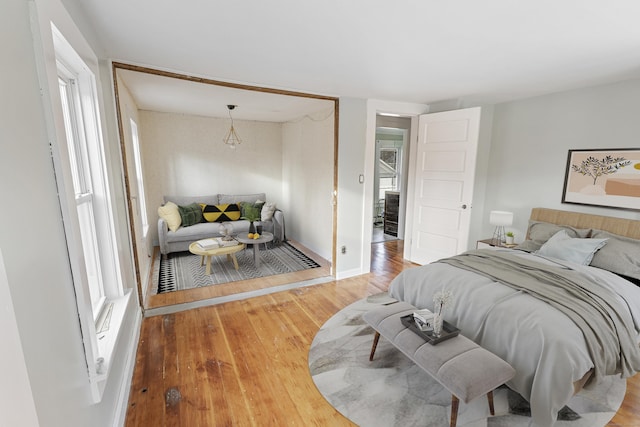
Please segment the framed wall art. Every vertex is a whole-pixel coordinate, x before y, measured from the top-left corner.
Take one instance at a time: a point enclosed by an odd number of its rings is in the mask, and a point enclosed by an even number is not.
[[[605,149],[569,150],[567,161],[562,203],[568,203],[598,206],[613,208],[640,210],[640,148],[635,149]]]

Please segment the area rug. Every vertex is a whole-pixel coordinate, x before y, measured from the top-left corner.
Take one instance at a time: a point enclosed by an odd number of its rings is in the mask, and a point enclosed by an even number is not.
[[[299,271],[306,269],[320,267],[320,265],[293,246],[287,242],[260,249],[260,266],[256,268],[253,257],[253,248],[247,248],[235,254],[240,268],[236,271],[233,264],[225,255],[212,257],[211,264],[211,275],[205,275],[205,267],[201,265],[201,257],[187,252],[171,253],[167,258],[161,257],[157,279],[158,283],[154,288],[157,294],[168,292],[188,289],[262,277]]]
[[[440,427],[449,425],[451,394],[382,337],[379,342],[373,362],[369,362],[369,358],[374,332],[360,317],[363,313],[389,302],[384,298],[369,298],[350,305],[336,314],[323,325],[312,342],[309,354],[309,364],[310,372],[318,390],[330,404],[351,421],[362,427],[391,426],[415,426]],[[616,377],[610,377],[593,390],[584,390],[575,396],[561,412],[555,427],[604,427],[614,415],[621,404],[626,391],[626,381]],[[467,404],[460,402],[457,425],[468,427],[527,427],[531,421],[528,403],[516,393],[503,386],[494,392],[496,416],[490,416],[486,398],[478,398]]]

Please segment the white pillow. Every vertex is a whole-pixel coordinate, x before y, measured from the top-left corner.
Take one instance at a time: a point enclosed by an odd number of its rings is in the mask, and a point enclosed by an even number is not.
[[[158,208],[158,214],[167,224],[170,230],[174,232],[179,228],[182,222],[178,207],[175,203],[171,202],[167,202],[162,206]]]
[[[584,265],[589,265],[596,251],[603,247],[606,243],[606,239],[575,238],[571,238],[564,229],[555,234],[535,253],[539,255],[547,256]]]
[[[261,220],[264,221],[271,220],[276,209],[276,204],[274,203],[265,202],[262,208],[261,213]]]

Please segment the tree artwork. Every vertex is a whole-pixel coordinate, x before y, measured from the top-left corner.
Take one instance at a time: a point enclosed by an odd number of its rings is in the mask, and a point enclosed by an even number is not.
[[[632,161],[627,160],[623,157],[613,157],[609,155],[602,159],[597,159],[591,156],[581,162],[580,166],[574,165],[571,166],[572,170],[581,174],[584,176],[590,176],[593,180],[593,185],[595,185],[598,178],[604,175],[607,175],[615,173],[621,168],[629,165]]]

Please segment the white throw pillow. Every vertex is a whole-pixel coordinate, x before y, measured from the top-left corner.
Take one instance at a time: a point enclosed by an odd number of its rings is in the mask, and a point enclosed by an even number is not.
[[[276,209],[276,204],[267,202],[263,205],[261,212],[261,220],[264,221],[271,220]]]
[[[595,253],[606,244],[606,239],[575,238],[571,238],[564,229],[555,234],[535,253],[539,255],[547,256],[584,265],[589,265]]]
[[[175,203],[171,202],[167,202],[162,206],[158,208],[158,213],[159,217],[163,219],[167,224],[170,230],[174,232],[179,228],[182,222],[178,207]]]

